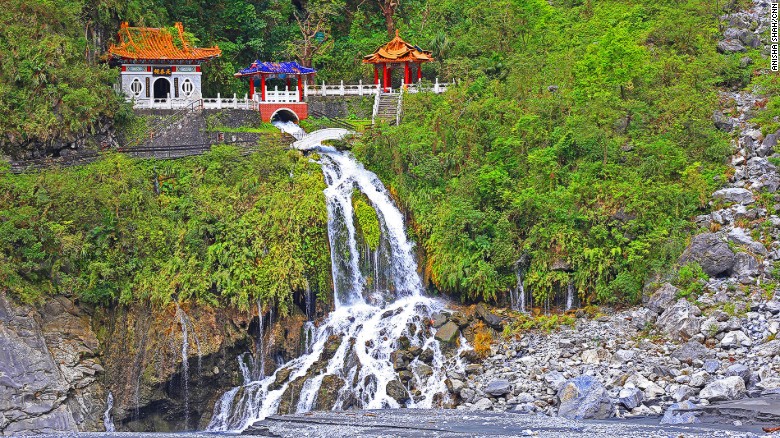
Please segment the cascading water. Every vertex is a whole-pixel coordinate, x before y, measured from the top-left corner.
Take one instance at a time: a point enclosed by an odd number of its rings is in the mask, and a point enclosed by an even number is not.
[[[106,433],[107,432],[115,432],[115,426],[112,417],[111,412],[113,408],[114,401],[112,392],[109,391],[107,397],[106,410],[104,411],[103,420]]]
[[[189,338],[188,324],[186,315],[182,309],[177,304],[176,306],[178,319],[179,318],[182,329],[182,346],[181,350],[182,364],[182,387],[184,396],[185,429],[189,428],[189,367],[188,360]]]
[[[574,283],[570,281],[568,284],[567,288],[567,292],[566,305],[565,310],[570,310],[573,308],[574,294]]]
[[[313,409],[432,407],[448,398],[445,382],[447,362],[428,325],[434,315],[443,309],[443,303],[424,296],[422,284],[413,255],[413,245],[406,239],[404,219],[379,179],[348,154],[321,145],[317,150],[327,186],[325,190],[334,287],[334,309],[318,327],[306,324],[307,350],[305,354],[281,366],[271,375],[230,390],[217,402],[209,431],[242,431],[254,422],[276,413],[283,407],[285,412],[303,412]],[[359,191],[375,210],[380,225],[381,243],[372,259],[362,264],[352,204],[354,192]],[[360,265],[368,266],[386,279],[381,287],[368,287]],[[400,378],[394,366],[397,361],[406,361],[411,372]],[[419,352],[415,357],[401,357],[403,348]]]

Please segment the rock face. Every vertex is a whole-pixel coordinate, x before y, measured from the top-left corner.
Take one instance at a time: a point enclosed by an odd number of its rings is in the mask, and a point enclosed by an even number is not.
[[[103,370],[95,358],[98,345],[97,340],[89,325],[89,319],[68,300],[61,297],[55,298],[39,311],[31,307],[14,304],[10,299],[0,294],[0,434],[33,433],[57,433],[90,430],[96,430],[102,421],[103,403],[103,390],[95,379]]]
[[[613,406],[606,390],[600,382],[591,376],[580,376],[566,382],[558,392],[557,396],[560,401],[559,415],[566,418],[575,419],[604,419],[612,416]]]
[[[696,261],[709,276],[716,276],[728,273],[734,265],[735,260],[735,256],[728,244],[721,239],[716,234],[710,233],[698,234],[693,238],[690,244],[682,254],[680,262],[683,264]]]
[[[680,299],[670,308],[660,315],[657,321],[657,326],[670,335],[670,338],[675,340],[686,341],[699,333],[702,320],[700,310],[685,299]]]

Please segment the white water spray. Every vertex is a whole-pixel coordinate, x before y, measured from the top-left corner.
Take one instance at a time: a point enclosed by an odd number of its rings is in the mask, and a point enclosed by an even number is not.
[[[187,318],[184,312],[177,304],[177,315],[179,318],[182,329],[182,346],[181,350],[182,366],[182,385],[184,396],[185,431],[189,426],[189,367],[188,360],[189,336]]]
[[[114,401],[112,392],[108,392],[106,409],[104,412],[103,419],[105,431],[110,433],[115,431],[115,426],[112,417],[111,412],[113,408]]]
[[[273,375],[253,381],[225,393],[215,406],[215,413],[209,425],[211,431],[242,431],[254,422],[276,413],[284,402],[288,412],[303,412],[313,409],[396,408],[401,406],[427,408],[436,406],[448,397],[445,381],[448,366],[428,323],[435,314],[443,309],[443,303],[424,296],[411,242],[407,241],[404,219],[379,179],[348,154],[325,147],[318,147],[327,187],[325,191],[328,214],[328,229],[331,253],[335,308],[318,327],[306,325],[307,353],[279,367]],[[380,225],[382,245],[386,248],[387,262],[385,266],[377,260],[368,260],[368,267],[373,271],[386,270],[387,287],[367,291],[365,278],[361,270],[361,260],[351,198],[357,189],[375,209]],[[402,343],[409,343],[406,349],[424,353],[404,358],[412,375],[401,382],[392,362],[403,348]],[[338,393],[334,403],[318,400],[323,381],[337,382]],[[303,382],[297,395],[290,384]],[[295,405],[290,405],[290,397],[296,395]],[[330,394],[334,389],[332,384],[327,388]],[[284,130],[283,124],[277,121],[277,126]]]

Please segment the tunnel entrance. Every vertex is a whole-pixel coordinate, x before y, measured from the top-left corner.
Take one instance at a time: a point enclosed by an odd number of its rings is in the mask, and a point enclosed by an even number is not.
[[[292,122],[297,124],[300,120],[294,111],[287,109],[279,109],[273,114],[270,120],[272,122]]]

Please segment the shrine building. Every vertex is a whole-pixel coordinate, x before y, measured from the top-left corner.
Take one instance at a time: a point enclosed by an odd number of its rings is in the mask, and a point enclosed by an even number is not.
[[[202,48],[195,47],[185,33],[182,24],[177,21],[173,29],[159,28],[131,27],[126,22],[121,25],[118,35],[118,43],[110,46],[108,50],[108,60],[110,64],[121,67],[120,84],[121,91],[138,104],[146,102],[153,104],[154,100],[181,101],[201,100],[201,65],[221,55],[220,47]]]
[[[433,61],[432,52],[406,42],[400,38],[398,29],[396,32],[396,36],[389,42],[377,49],[374,53],[364,56],[363,63],[374,65],[374,84],[380,86],[380,76],[379,71],[382,70],[382,83],[381,87],[382,91],[387,92],[391,89],[392,85],[391,81],[392,73],[394,69],[403,67],[403,77],[402,84],[406,86],[410,85],[414,82],[419,82],[422,77],[421,63]],[[417,77],[413,81],[413,76]],[[411,71],[413,67],[415,72]]]
[[[267,122],[278,119],[284,121],[290,121],[297,122],[308,117],[308,104],[304,101],[305,96],[304,91],[309,82],[313,82],[313,78],[316,73],[315,69],[302,66],[296,62],[260,62],[259,60],[254,62],[248,67],[237,72],[234,76],[248,81],[250,99],[258,103],[259,110],[262,120]]]

